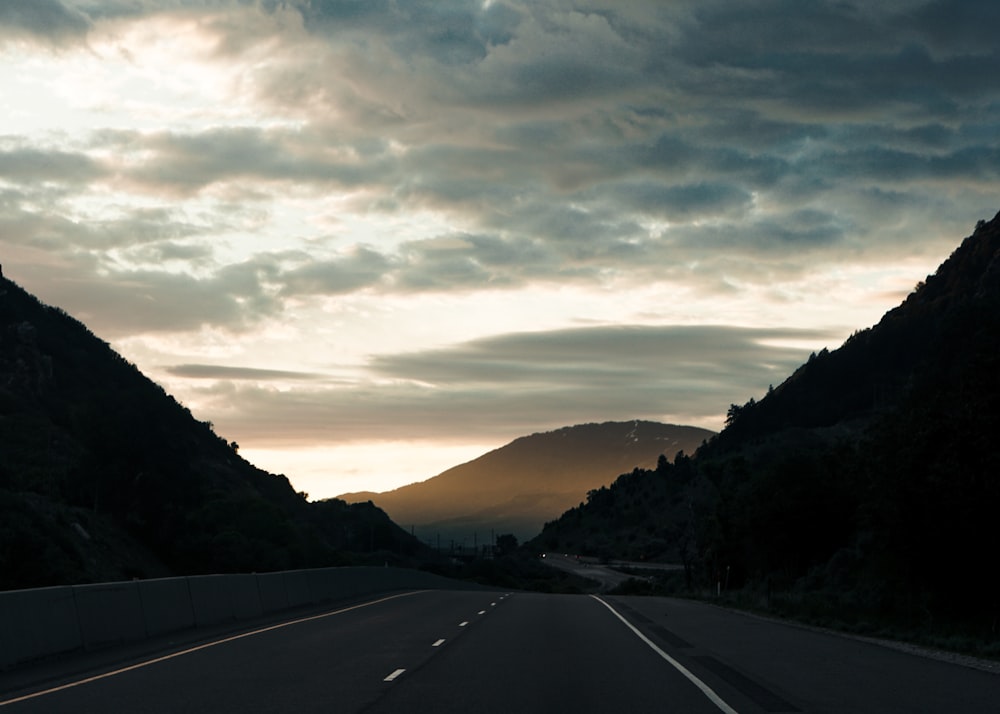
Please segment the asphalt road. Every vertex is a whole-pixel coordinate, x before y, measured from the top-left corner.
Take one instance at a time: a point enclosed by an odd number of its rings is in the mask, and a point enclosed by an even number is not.
[[[71,658],[53,667],[16,670],[0,676],[0,714],[83,712],[171,713],[244,712],[348,713],[493,712],[823,712],[1000,712],[1000,675],[927,659],[866,643],[748,616],[701,604],[672,599],[454,591],[427,591],[374,599],[252,629],[127,657],[124,649],[115,663],[107,652],[99,666]]]
[[[601,592],[607,592],[635,576],[620,571],[608,564],[602,564],[591,558],[584,558],[574,555],[554,553],[547,553],[542,556],[545,564],[551,567],[569,572],[596,582]]]

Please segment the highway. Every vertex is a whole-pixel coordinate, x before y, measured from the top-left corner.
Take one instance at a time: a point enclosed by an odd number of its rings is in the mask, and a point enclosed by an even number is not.
[[[554,553],[547,553],[542,556],[546,565],[569,572],[597,583],[601,592],[606,592],[615,588],[633,577],[633,576],[619,570],[609,564],[602,564],[591,558],[583,558],[574,555]],[[627,566],[650,568],[650,565],[629,563],[623,563],[620,565]],[[670,566],[656,565],[652,568],[676,570],[679,566]]]
[[[655,598],[436,590],[393,594],[330,608],[185,642],[162,643],[158,652],[108,651],[0,674],[0,714],[108,712],[146,713],[273,712],[320,713],[459,712],[684,712],[714,714],[721,712],[964,712],[1000,712],[1000,675],[688,601]]]

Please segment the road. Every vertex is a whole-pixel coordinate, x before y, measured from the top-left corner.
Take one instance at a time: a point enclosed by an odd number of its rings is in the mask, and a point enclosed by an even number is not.
[[[998,712],[1000,675],[924,658],[862,642],[732,612],[704,604],[673,599],[462,591],[424,591],[380,597],[246,630],[168,646],[153,654],[101,653],[102,664],[93,664],[93,655],[39,668],[25,668],[0,675],[0,714],[107,712],[150,713],[267,712],[326,713],[517,712],[687,712],[698,714],[777,712]]]
[[[567,554],[553,553],[546,553],[541,556],[545,565],[569,572],[596,582],[600,592],[607,592],[614,589],[626,581],[635,577],[617,568],[636,568],[650,570],[682,570],[682,566],[670,564],[657,564],[617,561],[613,563],[600,563],[596,559]]]

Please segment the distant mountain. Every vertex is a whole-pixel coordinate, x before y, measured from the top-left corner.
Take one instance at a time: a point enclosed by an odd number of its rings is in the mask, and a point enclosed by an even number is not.
[[[349,505],[339,501],[311,503],[294,491],[287,479],[255,468],[238,455],[236,447],[214,433],[211,424],[199,420],[81,324],[58,308],[48,306],[0,275],[0,589],[205,572],[259,571],[350,562],[354,553],[381,550],[377,562],[414,552],[422,547],[371,504]]]
[[[690,459],[624,475],[608,488],[593,492],[586,503],[548,524],[533,545],[615,557],[680,560],[692,586],[746,588],[768,602],[779,600],[838,618],[901,622],[922,626],[952,624],[995,641],[1000,612],[997,596],[1000,575],[992,564],[1000,551],[1000,439],[1000,213],[991,222],[982,221],[945,262],[875,326],[855,333],[837,351],[822,350],[761,399],[730,407],[726,428]]]
[[[383,493],[348,493],[338,497],[349,502],[372,501],[404,527],[412,527],[417,536],[436,546],[439,537],[443,548],[454,539],[461,544],[485,543],[492,533],[512,533],[521,540],[538,534],[543,523],[583,500],[589,490],[608,484],[621,471],[655,466],[661,454],[671,458],[679,451],[692,452],[714,432],[694,427],[669,425],[646,421],[578,425],[518,438],[509,444],[427,480]]]

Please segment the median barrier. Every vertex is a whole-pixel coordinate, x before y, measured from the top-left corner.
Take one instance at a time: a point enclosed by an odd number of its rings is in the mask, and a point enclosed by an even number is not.
[[[266,613],[278,612],[289,608],[289,602],[287,589],[285,581],[285,573],[278,572],[276,573],[261,573],[255,575],[262,611]]]
[[[5,669],[21,661],[39,658],[48,655],[76,650],[83,646],[74,598],[73,588],[69,586],[61,586],[0,592],[0,669]]]
[[[248,620],[261,617],[264,613],[260,599],[260,595],[256,576],[252,574],[234,574],[226,577],[230,600],[230,607],[231,617],[236,620]]]
[[[229,580],[232,576],[228,575],[202,575],[187,578],[190,591],[196,626],[212,625],[231,621],[235,619],[232,606],[231,588]]]
[[[308,576],[308,571],[302,570],[284,571],[282,574],[286,589],[288,604],[289,608],[299,607],[312,604],[314,601],[310,592]]]
[[[384,567],[342,567],[257,574],[207,575],[123,582],[53,587],[0,592],[0,670],[46,656],[140,640],[181,630],[255,619],[263,615],[331,601],[350,599],[393,590],[475,588],[481,587],[416,570]]]
[[[193,627],[196,622],[187,578],[160,578],[148,580],[135,581],[139,594],[147,636],[151,637]]]
[[[115,642],[141,640],[147,636],[142,606],[136,581],[72,586],[76,603],[77,618],[84,648],[91,648]]]
[[[307,578],[309,592],[314,602],[321,602],[332,599],[334,593],[338,593],[347,598],[354,597],[357,593],[353,581],[363,576],[360,570],[356,568],[348,569],[321,569],[305,571]]]

